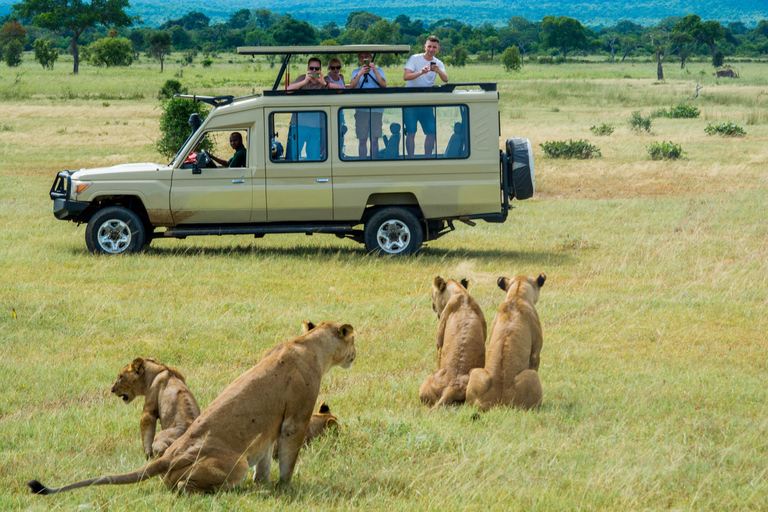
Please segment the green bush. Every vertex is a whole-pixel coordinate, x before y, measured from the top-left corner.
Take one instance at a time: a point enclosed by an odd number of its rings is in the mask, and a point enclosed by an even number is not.
[[[731,122],[728,122],[713,126],[710,122],[707,126],[704,131],[709,135],[717,135],[737,137],[741,137],[747,135],[743,128]]]
[[[174,79],[168,79],[161,88],[158,93],[158,99],[162,100],[166,100],[172,98],[176,94],[185,94],[189,91],[187,88],[182,86],[180,82]]]
[[[88,46],[83,48],[83,56],[86,61],[94,66],[107,67],[130,66],[133,62],[133,50],[131,41],[123,37],[107,37],[96,40]]]
[[[188,123],[189,118],[192,113],[198,113],[202,119],[206,118],[210,111],[207,106],[189,99],[177,98],[171,98],[163,102],[162,107],[163,112],[160,117],[160,125],[161,137],[155,144],[158,151],[167,158],[172,158],[191,134],[191,129]],[[200,145],[200,149],[211,149],[210,141],[206,140]]]
[[[606,136],[611,135],[614,131],[613,125],[604,123],[599,126],[593,126],[589,129],[592,133],[598,136]]]
[[[668,142],[665,141],[661,142],[653,142],[648,147],[648,152],[652,160],[671,159],[676,159],[682,156],[683,151],[681,146],[671,141]]]
[[[548,141],[543,144],[539,144],[545,154],[551,158],[566,158],[587,159],[601,156],[600,150],[595,146],[591,144],[586,140],[582,140],[574,141],[569,139],[568,141]]]
[[[656,114],[657,117],[680,118],[698,118],[700,114],[698,107],[681,104],[673,107],[668,110],[664,108],[659,108]]]
[[[211,66],[213,62],[214,61],[210,58],[205,58],[202,62],[203,67],[205,67],[206,68]]]
[[[643,117],[641,111],[633,111],[629,120],[629,124],[632,129],[637,131],[644,130],[649,133],[650,131],[652,120],[652,116]]]

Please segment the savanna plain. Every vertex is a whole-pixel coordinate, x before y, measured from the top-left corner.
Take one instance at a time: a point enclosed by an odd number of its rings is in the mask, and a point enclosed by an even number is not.
[[[48,72],[27,57],[20,68],[0,67],[0,468],[1,510],[249,510],[765,510],[768,506],[768,412],[766,401],[768,290],[768,64],[738,63],[740,79],[716,79],[709,63],[667,64],[665,81],[655,80],[655,62],[527,64],[520,73],[505,73],[500,65],[449,69],[452,81],[498,81],[503,137],[529,137],[535,150],[536,196],[518,204],[505,224],[458,225],[456,232],[428,244],[416,257],[390,259],[368,256],[361,245],[329,236],[206,237],[156,241],[140,256],[96,257],[85,250],[84,227],[54,219],[48,194],[56,171],[140,161],[165,161],[154,149],[160,112],[157,92],[166,79],[177,78],[194,94],[252,94],[270,86],[278,68],[237,56],[219,57],[210,68],[168,62],[162,75],[156,63],[146,61],[121,70],[85,67],[75,76],[65,56]],[[145,464],[137,427],[143,399],[126,406],[108,391],[120,368],[139,355],[179,367],[202,408],[273,346],[298,335],[304,321],[335,320],[355,326],[358,358],[351,370],[334,369],[325,377],[319,400],[327,400],[343,427],[302,450],[292,484],[286,488],[245,482],[233,492],[187,497],[168,492],[157,478],[137,485],[95,487],[52,496],[30,496],[24,484],[34,478],[54,487],[99,474],[127,472]],[[433,277],[468,278],[489,325],[505,294],[495,286],[498,276],[547,274],[537,309],[545,332],[539,373],[545,390],[541,408],[527,412],[498,407],[483,415],[466,406],[432,411],[418,403],[418,386],[436,367],[436,317],[429,302]],[[603,155],[589,160],[549,160],[539,149],[541,142],[587,138]],[[680,104],[695,105],[702,113],[695,119],[654,118],[650,132],[635,132],[627,125],[632,111],[650,112]],[[672,140],[685,150],[679,160],[650,160],[648,144]],[[703,128],[730,121],[745,128],[745,137],[708,136]],[[595,136],[589,127],[606,123],[616,127],[610,136]],[[401,66],[386,68],[391,85],[402,85]]]

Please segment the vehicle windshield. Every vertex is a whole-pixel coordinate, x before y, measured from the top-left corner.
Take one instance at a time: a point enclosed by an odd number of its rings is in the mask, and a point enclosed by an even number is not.
[[[201,126],[189,136],[179,148],[176,154],[170,162],[169,165],[171,167],[175,165],[180,157],[182,151],[189,141],[193,139],[197,136],[200,131],[202,124]],[[205,140],[205,134],[201,139],[196,145],[197,146]]]

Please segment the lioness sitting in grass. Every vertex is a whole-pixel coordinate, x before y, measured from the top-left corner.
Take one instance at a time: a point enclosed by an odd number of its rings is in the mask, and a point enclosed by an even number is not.
[[[541,325],[535,307],[546,278],[543,273],[536,278],[519,275],[512,279],[500,277],[497,282],[498,286],[507,293],[506,299],[498,309],[491,327],[488,351],[484,368],[478,368],[471,371],[466,392],[466,403],[475,405],[483,411],[494,405],[511,405],[526,409],[538,406],[542,400],[543,392],[538,370],[543,339]]]
[[[145,456],[149,458],[162,456],[168,447],[185,432],[192,423],[200,414],[198,404],[185,382],[184,376],[176,369],[156,362],[152,359],[136,358],[128,365],[121,369],[110,391],[121,398],[125,404],[131,403],[137,396],[145,395],[144,407],[140,420],[140,430]],[[157,420],[160,420],[161,430],[155,435]]]
[[[57,488],[47,488],[35,479],[27,484],[34,494],[51,494],[94,485],[137,483],[159,475],[167,487],[188,493],[200,493],[231,489],[246,477],[250,466],[256,466],[254,481],[265,482],[269,480],[274,442],[278,440],[280,481],[286,484],[290,482],[301,446],[319,393],[322,378],[333,365],[350,369],[355,359],[354,330],[351,325],[332,322],[322,322],[307,333],[270,351],[262,361],[236,379],[206,408],[185,433],[160,458],[133,472],[92,478]]]
[[[460,284],[451,279],[446,280],[438,276],[434,279],[432,293],[432,308],[437,313],[439,321],[436,335],[438,370],[426,378],[419,391],[421,402],[436,407],[464,403],[470,371],[474,368],[483,367],[485,362],[486,321],[479,305],[469,294],[467,290],[470,281],[463,279]]]
[[[317,413],[313,413],[306,431],[304,439],[304,446],[308,445],[316,438],[322,435],[328,428],[339,427],[338,418],[331,413],[330,408],[324,400],[320,406]],[[279,453],[278,448],[278,443],[276,440],[273,450],[273,458],[277,458]]]

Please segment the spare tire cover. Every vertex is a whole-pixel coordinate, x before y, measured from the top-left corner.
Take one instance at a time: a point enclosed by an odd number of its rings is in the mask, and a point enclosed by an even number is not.
[[[511,188],[511,193],[517,200],[523,200],[532,197],[535,192],[535,178],[533,160],[532,148],[529,140],[520,138],[509,138],[507,141],[508,173],[508,181]]]

